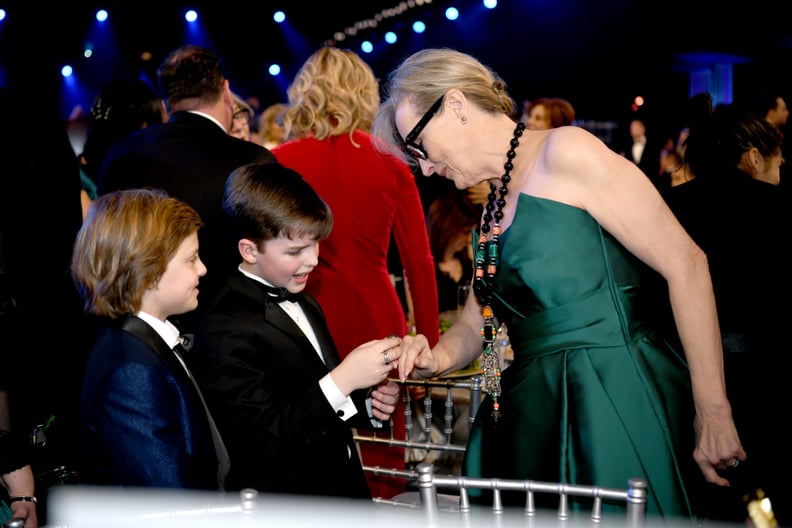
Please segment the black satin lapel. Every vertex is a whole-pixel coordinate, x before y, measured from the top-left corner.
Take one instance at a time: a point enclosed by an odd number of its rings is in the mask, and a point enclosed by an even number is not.
[[[293,319],[276,303],[268,303],[266,309],[266,321],[285,336],[293,341],[297,344],[297,349],[305,352],[311,362],[316,361],[316,365],[323,367],[326,365],[314,351],[314,346]],[[320,339],[320,346],[324,348]],[[301,304],[304,309],[305,304]],[[316,326],[314,330],[316,334]]]
[[[329,371],[335,368],[340,362],[340,358],[333,340],[327,328],[326,322],[319,308],[318,304],[315,300],[305,295],[300,304],[310,323],[313,328],[322,351],[323,358]]]
[[[124,317],[121,326],[122,330],[134,336],[142,341],[147,345],[167,364],[176,372],[183,376],[185,380],[189,381],[186,371],[179,362],[175,355],[162,338],[154,329],[141,319],[135,316],[130,315]]]
[[[274,298],[269,295],[265,285],[246,276],[239,272],[229,280],[229,286],[239,295],[250,300],[262,309],[264,321],[283,335],[296,343],[298,349],[309,352],[308,356],[313,357],[308,361],[316,361],[316,365],[331,368],[325,356],[325,363],[313,352],[314,348],[310,341],[299,327]],[[319,330],[326,327],[320,316],[316,317],[313,313],[314,309],[312,303],[300,295],[299,304],[303,309],[317,336],[322,351],[328,350],[328,338],[333,351],[335,350],[331,339]],[[332,364],[333,368],[338,364],[337,360]]]

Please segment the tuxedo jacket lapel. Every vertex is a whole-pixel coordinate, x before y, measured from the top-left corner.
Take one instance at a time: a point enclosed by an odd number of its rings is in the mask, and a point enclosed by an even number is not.
[[[236,290],[238,294],[248,298],[263,308],[263,317],[266,323],[289,339],[297,343],[297,350],[306,351],[308,365],[313,365],[318,367],[322,373],[335,367],[339,362],[337,353],[331,337],[328,332],[316,300],[304,294],[298,302],[305,313],[313,329],[319,343],[325,361],[323,362],[316,353],[310,353],[315,349],[310,341],[295,322],[278,303],[275,299],[268,294],[264,285],[237,272],[228,283],[229,287]]]
[[[218,463],[218,485],[220,489],[224,490],[224,482],[230,466],[227,450],[214,421],[195,380],[188,372],[178,359],[173,351],[155,330],[137,316],[127,316],[122,323],[122,329],[138,338],[145,343],[165,361],[174,373],[193,394],[198,400],[206,416],[207,423],[209,427]]]
[[[174,353],[155,330],[141,319],[135,316],[129,315],[124,317],[121,327],[125,331],[133,335],[148,345],[176,374],[185,384],[192,385],[187,372],[177,359]]]
[[[302,298],[299,303],[314,330],[321,349],[324,360],[329,371],[335,368],[340,362],[340,358],[331,335],[329,334],[325,320],[318,303],[314,298],[302,293]]]

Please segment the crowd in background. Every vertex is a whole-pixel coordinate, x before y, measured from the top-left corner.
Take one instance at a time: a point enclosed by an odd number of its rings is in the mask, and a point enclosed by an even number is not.
[[[8,183],[1,208],[0,265],[0,467],[7,515],[23,518],[27,528],[46,522],[44,487],[82,477],[86,483],[216,489],[275,486],[264,477],[233,473],[227,482],[228,453],[251,460],[250,449],[262,440],[243,423],[265,407],[270,414],[251,423],[277,437],[265,453],[274,460],[299,440],[308,444],[300,456],[332,458],[326,481],[303,492],[360,497],[393,496],[406,488],[367,474],[363,484],[362,465],[397,465],[404,460],[404,450],[363,447],[358,460],[349,427],[338,427],[337,420],[389,433],[382,422],[404,431],[403,403],[384,382],[400,359],[388,336],[423,335],[431,348],[441,340],[440,313],[457,310],[459,287],[475,279],[481,221],[503,201],[518,198],[483,180],[456,187],[448,181],[430,182],[421,174],[429,142],[419,142],[416,159],[383,156],[371,127],[380,108],[379,81],[355,53],[324,47],[308,59],[289,87],[288,99],[262,106],[234,92],[212,51],[185,46],[165,58],[157,88],[138,80],[111,79],[94,98],[82,147],[74,152],[65,129],[50,116],[23,115],[19,97],[2,90],[0,129]],[[789,274],[782,270],[790,211],[784,138],[789,112],[782,94],[762,92],[714,108],[707,93],[686,100],[683,123],[661,123],[638,112],[621,126],[622,135],[606,148],[639,168],[707,259],[723,345],[723,367],[734,423],[747,457],[733,457],[749,471],[747,479],[772,497],[792,497],[779,403],[788,399],[784,377],[791,365],[783,330],[788,317]],[[223,391],[216,386],[218,368],[201,357],[172,352],[188,333],[201,335],[207,317],[225,317],[221,300],[235,287],[244,290],[257,264],[264,286],[303,291],[310,301],[281,298],[266,288],[261,311],[281,307],[273,327],[298,331],[301,349],[322,360],[310,369],[281,365],[283,379],[247,385],[254,371],[244,354],[223,359]],[[242,182],[236,196],[228,197],[227,178],[236,168],[277,164],[293,169],[319,197],[312,209],[297,212],[278,202],[283,218],[271,218],[245,200],[255,184]],[[577,126],[574,101],[544,96],[503,113],[530,133]],[[740,522],[746,512],[728,490],[697,482],[688,492],[706,518]],[[646,310],[676,347],[691,337],[680,333],[662,276],[645,268],[655,305]],[[284,217],[301,226],[285,240],[303,240],[303,246],[282,249],[285,255],[317,251],[282,284],[276,284],[280,265],[263,245],[284,238]],[[231,350],[249,337],[244,326],[212,339]],[[131,216],[123,189],[162,188],[164,195],[138,196]],[[361,374],[364,353],[388,367],[374,379]],[[782,524],[792,522],[785,498],[772,503]],[[52,436],[49,445],[27,442],[31,430]],[[286,417],[271,410],[268,401],[294,407]],[[279,347],[269,333],[250,347]],[[343,474],[350,489],[335,487],[328,474]],[[228,239],[233,228],[264,231]],[[335,451],[314,452],[330,436]],[[53,476],[46,473],[58,465],[75,470]],[[228,398],[250,406],[229,411]],[[398,148],[413,146],[405,130]],[[171,268],[186,263],[191,267],[180,276]],[[158,463],[146,464],[146,454],[155,452]],[[394,288],[394,271],[407,288]],[[148,346],[128,345],[129,334]],[[424,115],[423,128],[440,111]],[[152,362],[167,357],[167,369]],[[267,467],[267,456],[254,467]],[[256,318],[243,311],[236,318]]]

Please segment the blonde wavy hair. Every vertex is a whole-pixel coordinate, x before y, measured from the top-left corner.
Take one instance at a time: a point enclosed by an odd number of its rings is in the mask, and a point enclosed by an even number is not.
[[[323,47],[312,54],[303,65],[288,89],[289,109],[284,116],[285,139],[291,139],[312,136],[319,140],[346,133],[351,136],[356,129],[369,132],[380,102],[378,82],[371,68],[354,52],[333,47]]]
[[[372,127],[372,134],[376,140],[374,144],[381,151],[392,154],[404,161],[414,165],[416,161],[403,151],[403,139],[399,134],[395,124],[395,110],[406,98],[420,114],[426,112],[433,103],[451,89],[458,89],[474,104],[488,112],[515,115],[515,100],[507,92],[505,82],[491,69],[472,56],[449,48],[431,48],[419,51],[410,56],[389,74],[385,88],[386,99],[378,109]]]
[[[153,286],[165,272],[169,262],[185,239],[204,225],[195,209],[180,200],[170,197],[163,191],[155,189],[131,189],[111,192],[100,196],[92,202],[74,245],[71,267],[72,278],[82,298],[86,312],[114,319],[126,314],[133,314],[140,310],[144,291]]]

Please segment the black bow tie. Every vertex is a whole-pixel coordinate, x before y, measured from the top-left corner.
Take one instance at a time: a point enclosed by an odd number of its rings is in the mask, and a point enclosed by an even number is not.
[[[274,287],[263,284],[265,289],[271,298],[277,302],[287,301],[296,302],[300,299],[301,294],[297,293],[293,293],[289,292],[286,288],[278,287]]]
[[[193,346],[194,342],[194,334],[183,334],[179,336],[179,340],[176,346],[182,348],[184,352],[189,352]]]

